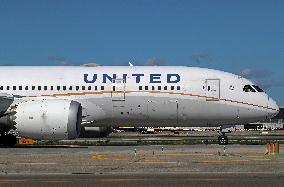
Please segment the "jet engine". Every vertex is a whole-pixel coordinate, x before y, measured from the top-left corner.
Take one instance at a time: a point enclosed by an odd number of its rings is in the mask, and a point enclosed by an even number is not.
[[[55,140],[70,139],[74,139],[78,137],[80,133],[81,128],[82,116],[82,108],[81,104],[75,101],[65,100],[50,99],[48,100],[35,100],[24,102],[19,104],[11,111],[10,115],[5,116],[1,118],[1,123],[5,122],[7,124],[18,133],[18,135],[25,137],[29,137],[35,139]]]
[[[81,131],[80,138],[100,138],[107,137],[112,131],[112,127],[108,126],[104,126],[102,127],[82,127]]]

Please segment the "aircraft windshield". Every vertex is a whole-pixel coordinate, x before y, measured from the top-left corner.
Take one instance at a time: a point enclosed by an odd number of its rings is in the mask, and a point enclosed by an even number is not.
[[[264,92],[259,86],[253,85],[254,88],[259,92]]]
[[[256,92],[256,89],[255,91],[251,85],[245,85],[243,89],[244,92]]]

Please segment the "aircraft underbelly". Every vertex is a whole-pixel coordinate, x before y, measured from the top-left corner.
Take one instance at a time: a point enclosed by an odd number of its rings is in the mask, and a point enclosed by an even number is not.
[[[219,101],[209,101],[198,99],[187,99],[179,98],[179,99],[168,97],[157,97],[141,96],[137,97],[133,96],[129,96],[123,101],[109,101],[109,98],[97,98],[88,102],[95,103],[100,103],[88,110],[98,111],[98,107],[104,112],[104,116],[102,117],[95,115],[99,123],[108,123],[108,125],[131,126],[201,126],[217,126],[223,124],[238,123],[238,107],[231,105],[223,104]]]

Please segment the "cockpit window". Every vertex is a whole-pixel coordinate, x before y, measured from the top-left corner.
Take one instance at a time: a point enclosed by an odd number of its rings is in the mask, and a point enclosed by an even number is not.
[[[259,86],[255,85],[252,86],[259,92],[264,92]]]
[[[243,89],[244,92],[256,92],[251,85],[245,85]]]

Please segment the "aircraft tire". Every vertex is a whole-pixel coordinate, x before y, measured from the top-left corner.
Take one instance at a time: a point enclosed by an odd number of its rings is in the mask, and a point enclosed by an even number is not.
[[[221,145],[228,145],[228,137],[224,135],[220,136],[218,138],[218,144]]]

